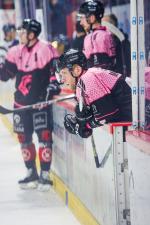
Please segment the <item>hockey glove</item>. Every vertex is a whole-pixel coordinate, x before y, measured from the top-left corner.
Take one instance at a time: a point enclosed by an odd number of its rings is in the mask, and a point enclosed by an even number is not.
[[[91,128],[86,127],[86,125],[82,126],[79,126],[79,128],[78,132],[80,136],[80,137],[85,138],[87,138],[91,136],[93,132]]]
[[[59,84],[57,80],[53,80],[52,82],[51,80],[51,84],[50,82],[47,88],[47,95],[46,100],[51,99],[54,95],[58,95],[60,93],[61,89]]]
[[[67,131],[72,134],[78,134],[79,124],[77,122],[76,117],[70,114],[67,114],[64,118],[64,125]]]
[[[64,125],[66,129],[69,133],[78,135],[82,137],[83,138],[89,138],[87,137],[91,136],[92,132],[92,129],[87,128],[85,123],[81,123],[78,121],[77,120],[76,116],[69,114],[67,114],[64,119]]]
[[[84,104],[82,111],[80,111],[79,107],[78,103],[75,109],[76,117],[79,123],[84,123],[87,125],[85,126],[92,129],[103,125],[104,124],[102,124],[98,121],[95,120],[92,110],[90,106],[85,106]]]
[[[75,113],[77,118],[79,122],[84,122],[85,123],[93,118],[93,114],[91,109],[90,106],[87,106],[83,105],[82,111],[80,111],[79,104],[77,104],[75,108]]]

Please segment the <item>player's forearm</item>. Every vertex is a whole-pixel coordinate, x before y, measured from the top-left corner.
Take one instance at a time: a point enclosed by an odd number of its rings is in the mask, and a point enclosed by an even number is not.
[[[8,81],[10,79],[15,77],[16,71],[16,65],[6,60],[5,64],[1,64],[0,69],[0,80],[4,81]]]

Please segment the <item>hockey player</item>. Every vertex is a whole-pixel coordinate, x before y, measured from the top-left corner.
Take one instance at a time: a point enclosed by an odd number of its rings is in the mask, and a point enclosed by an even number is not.
[[[145,128],[146,130],[150,130],[150,67],[146,67],[145,70],[145,121],[146,125]]]
[[[19,42],[16,38],[16,28],[14,24],[8,24],[10,23],[6,24],[3,26],[4,37],[4,41],[0,44],[4,46],[2,47],[5,47],[7,50],[12,47],[19,44]]]
[[[102,24],[106,24],[106,25],[108,28],[112,33],[114,38],[116,49],[116,71],[122,74],[126,77],[128,76],[129,78],[131,75],[131,58],[130,60],[131,51],[130,42],[128,38],[128,35],[118,28],[118,20],[115,14],[111,14],[104,16],[102,19]],[[113,31],[113,27],[114,28],[116,28],[116,32],[115,33],[115,29],[114,29],[114,33]],[[121,36],[117,34],[117,30],[121,35]]]
[[[80,21],[77,21],[76,24],[76,33],[74,38],[72,39],[71,44],[71,48],[82,50],[83,48],[84,39],[86,35],[86,34],[83,28],[80,24]]]
[[[40,102],[45,100],[48,91],[50,98],[59,93],[60,89],[55,78],[53,68],[53,64],[58,55],[55,49],[48,43],[40,41],[38,37],[41,31],[41,24],[37,21],[33,19],[25,19],[22,24],[22,32],[24,43],[26,38],[26,44],[21,44],[10,49],[7,54],[5,64],[0,67],[0,78],[2,81],[6,81],[12,78],[16,77],[16,91],[14,95],[15,100],[14,105],[15,108],[19,108],[23,106]],[[51,108],[47,107],[41,109],[28,110],[27,112],[14,113],[13,117],[14,125],[14,132],[18,134],[18,139],[21,145],[21,149],[26,168],[28,173],[26,178],[19,181],[20,187],[25,189],[38,187],[41,190],[49,188],[51,181],[49,178],[49,173],[52,157],[52,137],[51,135],[52,127]],[[38,175],[35,162],[36,156],[36,151],[35,146],[32,140],[32,137],[34,130],[38,136],[39,146],[39,157],[41,169],[40,176]]]
[[[92,128],[96,127],[101,126],[105,123],[125,121],[131,121],[132,117],[131,108],[131,90],[123,78],[122,75],[105,69],[94,67],[87,70],[86,59],[82,52],[74,49],[71,49],[64,54],[64,55],[60,57],[60,60],[58,64],[58,69],[64,82],[68,82],[67,81],[70,75],[77,81],[76,90],[76,96],[79,104],[76,107],[75,111],[76,115],[66,114],[64,123],[65,127],[70,133],[74,134],[78,134],[82,137],[85,138],[89,137],[92,133]]]
[[[81,16],[81,20],[80,24],[87,29],[87,26],[86,21],[90,26],[90,31],[87,35],[84,40],[84,51],[83,51],[85,55],[88,60],[88,67],[99,66],[110,69],[115,70],[115,59],[116,57],[115,46],[112,34],[108,31],[106,27],[102,26],[101,25],[101,20],[103,16],[104,12],[104,8],[103,4],[99,1],[95,0],[91,0],[84,2],[80,7],[79,12]]]
[[[5,24],[3,27],[4,37],[3,41],[0,42],[0,63],[3,63],[5,61],[5,57],[7,53],[8,49],[18,44],[19,44],[19,42],[16,38],[15,36],[16,34],[16,29],[14,24]]]

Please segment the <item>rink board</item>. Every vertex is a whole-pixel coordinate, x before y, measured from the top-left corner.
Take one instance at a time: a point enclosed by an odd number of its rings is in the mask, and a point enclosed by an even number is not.
[[[15,79],[11,80],[8,80],[10,81],[4,82],[0,81],[0,105],[1,103],[4,107],[9,108],[13,108],[13,104],[14,100],[13,94],[15,90]],[[12,122],[13,124],[12,114],[9,114],[5,116],[1,115],[1,119],[2,117],[4,124],[7,126],[5,127],[9,127],[9,131],[13,137],[14,137],[17,141],[16,136],[13,132]]]
[[[126,167],[122,172],[122,166],[127,159],[127,155],[125,139],[125,132],[123,132],[123,125],[127,128],[129,124],[113,124],[98,128],[94,130],[93,134],[99,159],[100,161],[105,158],[104,163],[101,168],[96,168],[92,148],[91,138],[85,139],[81,139],[80,137],[70,134],[64,129],[63,122],[66,113],[73,113],[73,107],[71,108],[71,103],[60,104],[54,105],[53,110],[54,119],[53,146],[53,161],[52,168],[55,173],[65,184],[69,189],[82,203],[96,220],[98,224],[105,225],[125,225],[129,219],[124,217],[124,211],[129,208],[128,189],[128,175]],[[67,193],[67,199],[68,205],[70,200]],[[83,224],[89,224],[88,221]]]
[[[128,149],[129,165],[129,179],[130,201],[131,217],[132,225],[148,225],[150,220],[150,191],[149,193],[150,187],[150,178],[149,180],[150,174],[150,134],[145,133],[136,131],[132,131],[134,132],[128,132],[127,135],[127,145]]]

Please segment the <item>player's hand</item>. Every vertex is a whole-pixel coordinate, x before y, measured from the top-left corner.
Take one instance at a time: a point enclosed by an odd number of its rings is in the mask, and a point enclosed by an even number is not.
[[[55,81],[51,81],[51,84],[50,82],[47,88],[47,95],[46,100],[51,99],[54,95],[58,95],[60,93],[61,89],[59,84],[57,80],[53,80]]]
[[[78,103],[75,109],[76,117],[78,122],[80,123],[84,123],[87,125],[85,126],[92,129],[103,125],[104,124],[101,124],[98,120],[97,122],[93,114],[92,110],[90,106],[83,106],[83,107],[82,111],[80,111]]]
[[[69,114],[67,114],[64,119],[64,125],[66,129],[69,133],[78,135],[83,138],[89,138],[87,137],[91,136],[92,132],[92,129],[87,128],[85,123],[79,122],[76,117],[76,116]]]

